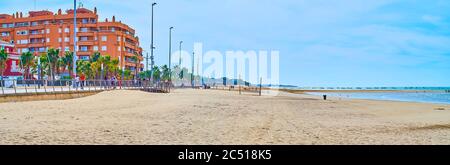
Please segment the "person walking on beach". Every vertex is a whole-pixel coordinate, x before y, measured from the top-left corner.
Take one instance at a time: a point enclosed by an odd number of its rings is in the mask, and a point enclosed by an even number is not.
[[[75,78],[75,86],[77,90],[79,85],[80,79],[81,78],[77,75]]]
[[[107,89],[109,85],[108,79],[106,75],[104,78],[104,84],[105,84],[104,88]],[[103,84],[103,83],[102,82],[102,84]]]
[[[82,91],[84,88],[86,78],[84,74],[81,74],[80,80],[81,82],[81,86],[80,84]]]

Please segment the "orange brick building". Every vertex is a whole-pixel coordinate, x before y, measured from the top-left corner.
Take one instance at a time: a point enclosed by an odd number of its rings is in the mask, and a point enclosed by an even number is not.
[[[50,11],[30,11],[27,17],[20,12],[15,13],[11,15],[5,14],[0,14],[0,40],[6,41],[15,45],[15,51],[21,53],[29,51],[38,54],[45,53],[48,49],[52,48],[61,50],[61,56],[67,51],[73,51],[74,45],[73,39],[74,35],[73,30],[74,27],[73,22],[74,10],[67,10],[64,14],[60,8],[56,14]],[[98,51],[103,55],[109,55],[113,58],[118,58],[120,61],[120,68],[124,67],[134,71],[136,65],[132,58],[135,54],[139,55],[140,61],[143,61],[142,53],[142,49],[139,45],[139,39],[135,34],[135,30],[127,25],[115,20],[114,15],[110,21],[107,19],[103,22],[98,21],[97,8],[92,11],[85,8],[79,8],[77,11],[77,28],[78,48],[77,55],[79,60],[88,60],[93,53]],[[142,70],[143,64],[138,64],[137,69]]]

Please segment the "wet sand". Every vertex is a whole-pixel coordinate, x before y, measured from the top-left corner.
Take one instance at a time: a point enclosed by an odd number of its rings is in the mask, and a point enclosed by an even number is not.
[[[264,96],[260,97],[252,93],[246,93],[242,95],[235,91],[178,89],[169,94],[159,94],[136,91],[110,91],[83,98],[67,100],[0,103],[0,144],[450,144],[450,105],[445,105],[401,102],[339,99],[335,98],[325,101],[316,96],[281,92],[279,96]]]

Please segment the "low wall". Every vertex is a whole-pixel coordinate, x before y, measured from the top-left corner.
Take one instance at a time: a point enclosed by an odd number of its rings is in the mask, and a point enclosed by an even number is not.
[[[0,103],[9,102],[18,102],[31,101],[52,100],[60,100],[71,99],[89,96],[102,92],[102,91],[80,91],[78,92],[68,92],[48,93],[43,93],[25,94],[25,93],[10,95],[4,95],[0,96]]]

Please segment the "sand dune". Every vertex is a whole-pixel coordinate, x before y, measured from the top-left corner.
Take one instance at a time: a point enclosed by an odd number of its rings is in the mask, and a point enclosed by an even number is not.
[[[196,90],[184,89],[174,91],[169,94],[156,94],[137,91],[110,91],[79,99],[52,101],[41,101],[0,104],[0,144],[450,144],[450,106],[446,105],[382,101],[354,100],[343,100],[335,98],[323,102],[319,97],[299,94],[282,93],[277,97],[265,96],[260,97],[249,93],[242,95],[235,92],[212,90]]]

